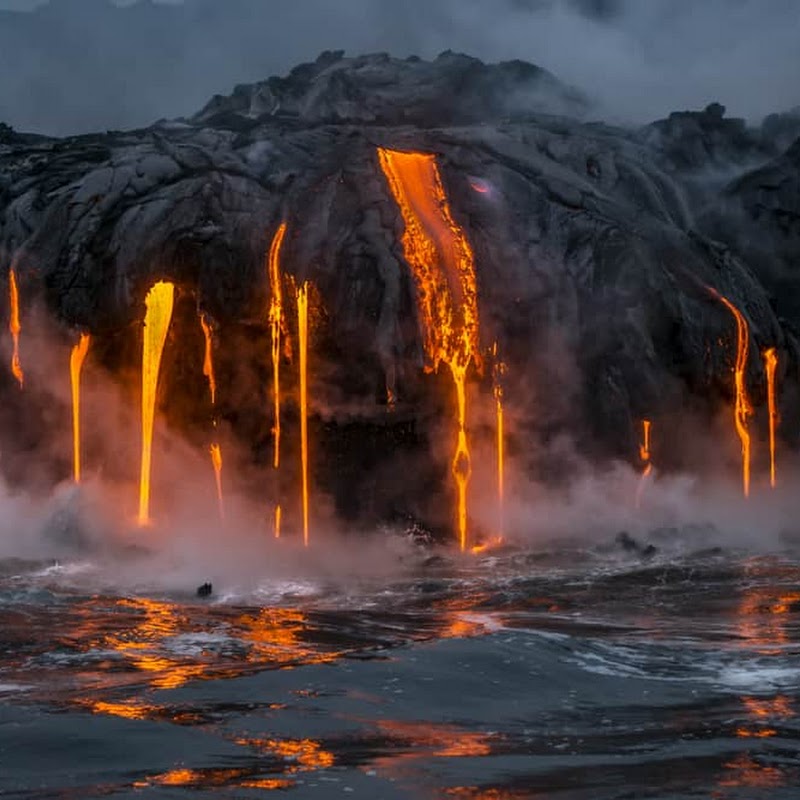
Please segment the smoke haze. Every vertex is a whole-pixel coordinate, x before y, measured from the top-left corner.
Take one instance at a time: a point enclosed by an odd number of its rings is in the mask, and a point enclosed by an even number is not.
[[[701,108],[714,99],[728,106],[732,114],[758,121],[769,112],[786,110],[800,104],[799,76],[800,6],[793,0],[707,0],[701,4],[688,0],[413,0],[400,3],[383,0],[299,0],[293,3],[270,3],[259,0],[190,0],[166,3],[141,2],[113,4],[108,0],[2,0],[0,9],[0,120],[20,130],[63,135],[72,133],[143,126],[159,119],[197,112],[214,93],[228,94],[235,84],[259,81],[316,57],[324,49],[344,49],[352,55],[383,50],[400,57],[415,54],[428,59],[449,48],[492,61],[520,58],[541,65],[597,102],[597,114],[615,121],[643,123],[683,108]]]

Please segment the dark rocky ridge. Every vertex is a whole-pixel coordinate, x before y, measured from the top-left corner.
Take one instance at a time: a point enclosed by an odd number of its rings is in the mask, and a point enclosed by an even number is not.
[[[403,425],[422,426],[407,438],[422,449],[448,395],[447,382],[424,375],[411,278],[400,248],[401,221],[377,162],[376,146],[436,153],[456,219],[466,230],[476,254],[483,346],[499,340],[509,365],[508,395],[517,423],[513,448],[530,471],[537,473],[539,444],[567,432],[590,454],[631,457],[644,415],[676,433],[662,442],[662,465],[686,463],[692,452],[675,444],[686,408],[709,418],[731,399],[735,325],[729,313],[707,292],[706,285],[729,297],[747,316],[752,336],[748,380],[755,403],[764,404],[764,378],[758,352],[769,345],[780,349],[784,385],[795,382],[800,303],[783,303],[778,319],[772,270],[745,245],[755,240],[785,267],[780,285],[786,296],[799,290],[788,265],[797,262],[797,145],[779,157],[763,131],[753,134],[718,108],[675,117],[637,133],[573,118],[587,107],[578,95],[535,66],[517,64],[491,66],[449,53],[431,63],[377,55],[353,59],[326,53],[316,63],[212,101],[197,117],[136,131],[54,140],[6,135],[0,142],[0,259],[17,264],[26,301],[39,292],[62,321],[109,338],[141,319],[143,294],[155,279],[173,278],[222,324],[221,343],[254,341],[253,361],[266,358],[267,274],[263,263],[272,233],[284,217],[290,225],[283,266],[298,278],[315,282],[322,308],[315,336],[320,365],[316,401],[334,442],[345,442],[330,453],[329,473],[348,474],[348,490],[365,485],[369,459],[352,433],[386,419],[383,392],[395,380]],[[263,421],[265,387],[252,383],[252,396],[235,396]],[[266,441],[268,420],[263,428],[239,426],[243,438]],[[395,439],[378,435],[376,453]],[[475,192],[476,179],[489,191]],[[715,180],[701,177],[713,167]]]

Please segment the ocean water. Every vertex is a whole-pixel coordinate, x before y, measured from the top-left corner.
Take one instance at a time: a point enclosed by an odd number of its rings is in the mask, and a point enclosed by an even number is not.
[[[789,548],[768,554],[702,546],[679,538],[649,554],[613,545],[556,545],[531,549],[500,549],[469,558],[421,546],[402,575],[340,583],[326,579],[266,579],[240,591],[229,581],[204,600],[189,586],[114,585],[112,565],[85,557],[69,561],[0,561],[0,796],[7,798],[256,798],[272,792],[294,798],[461,798],[465,800],[675,798],[800,798],[800,554]]]

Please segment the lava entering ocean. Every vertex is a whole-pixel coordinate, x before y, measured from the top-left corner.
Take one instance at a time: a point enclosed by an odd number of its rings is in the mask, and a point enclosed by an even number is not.
[[[150,522],[150,490],[152,446],[156,398],[162,354],[171,321],[174,302],[174,285],[168,282],[160,281],[152,287],[146,298],[146,315],[144,325],[142,370],[142,444],[139,511],[138,522],[140,526],[147,526]]]
[[[82,332],[78,343],[72,348],[70,360],[70,369],[72,400],[73,426],[73,479],[76,484],[81,483],[81,455],[80,402],[81,375],[84,362],[89,349],[91,339],[88,334]]]
[[[404,221],[402,244],[405,258],[414,276],[424,347],[430,370],[437,370],[442,361],[449,367],[455,387],[457,407],[457,439],[452,464],[452,471],[457,487],[457,529],[461,550],[467,549],[467,495],[471,472],[470,450],[466,427],[466,376],[470,363],[479,361],[478,348],[479,322],[476,275],[472,250],[465,234],[453,218],[434,155],[419,153],[410,153],[378,148],[379,162]]]

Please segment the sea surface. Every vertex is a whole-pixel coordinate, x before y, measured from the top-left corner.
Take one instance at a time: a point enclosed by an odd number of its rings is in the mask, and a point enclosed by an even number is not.
[[[243,594],[216,584],[210,598],[197,597],[195,587],[114,589],[108,568],[87,558],[57,561],[0,561],[0,795],[4,798],[255,798],[270,793],[293,798],[459,798],[465,800],[675,798],[799,798],[800,789],[800,553],[788,546],[768,554],[699,545],[676,536],[647,552],[628,543],[564,544],[527,549],[499,548],[467,557],[422,547],[402,575],[340,585],[329,581],[271,579]]]

